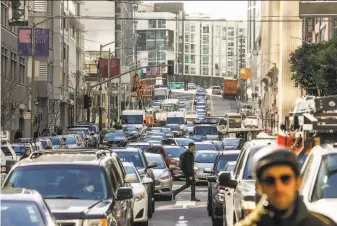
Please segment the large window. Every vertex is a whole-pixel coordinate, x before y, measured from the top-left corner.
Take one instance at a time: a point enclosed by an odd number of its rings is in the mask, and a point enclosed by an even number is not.
[[[9,72],[7,72],[8,58],[9,58],[8,54],[9,50],[3,47],[1,47],[1,76],[6,77],[7,77],[7,73]]]
[[[209,46],[203,46],[203,50],[202,53],[205,54],[209,54]]]
[[[185,44],[185,53],[189,53],[189,44]]]
[[[166,20],[158,20],[158,28],[166,28]]]
[[[187,65],[185,65],[185,74],[189,74],[189,66]]]
[[[185,63],[189,63],[189,56],[187,55],[185,55]]]
[[[195,32],[195,26],[193,25],[191,25],[191,32]]]
[[[24,83],[25,75],[25,58],[21,57],[20,58],[20,63],[19,70],[19,74],[20,78],[19,76],[19,81],[20,83]]]
[[[148,27],[151,28],[156,28],[156,20],[149,20],[148,23]]]
[[[207,25],[203,26],[203,33],[204,33],[208,34],[209,32],[209,27],[210,26]]]
[[[203,44],[209,44],[209,35],[203,35]]]
[[[191,53],[195,53],[195,44],[191,44]]]
[[[208,66],[203,66],[202,69],[202,74],[205,75],[209,75],[209,70]]]
[[[195,34],[193,32],[191,35],[191,43],[194,43],[195,41]]]
[[[16,54],[13,52],[11,52],[11,65],[10,69],[11,75],[10,73],[10,78],[12,78],[12,80],[16,80],[17,81],[19,80],[17,74],[17,54]]]
[[[202,60],[203,65],[208,65],[209,63],[209,56],[204,56],[203,55]]]
[[[191,55],[191,64],[195,64],[195,55]]]
[[[185,34],[185,42],[190,42],[190,38],[189,34]]]
[[[191,65],[190,70],[190,74],[196,74],[196,72],[195,67],[192,67]]]

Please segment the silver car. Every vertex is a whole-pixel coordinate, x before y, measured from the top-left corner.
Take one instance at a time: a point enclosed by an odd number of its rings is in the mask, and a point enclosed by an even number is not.
[[[211,151],[208,150],[204,151],[200,151],[196,152],[194,160],[195,164],[196,179],[200,181],[202,180],[207,181],[207,177],[211,175],[210,173],[205,173],[204,170],[208,168],[209,168],[213,169],[216,159],[216,158],[219,153],[218,151]]]
[[[167,196],[171,201],[172,197],[172,194],[173,178],[171,175],[170,171],[167,166],[163,158],[160,154],[145,153],[148,162],[157,162],[157,166],[153,169],[152,168],[155,179],[155,195],[160,196]]]

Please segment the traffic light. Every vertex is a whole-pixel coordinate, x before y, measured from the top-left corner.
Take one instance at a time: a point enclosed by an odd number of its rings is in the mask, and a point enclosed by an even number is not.
[[[169,65],[168,68],[168,75],[174,75],[174,61],[172,60],[168,60],[167,63]]]
[[[84,95],[84,109],[87,109],[91,107],[92,103],[91,97],[88,95]]]

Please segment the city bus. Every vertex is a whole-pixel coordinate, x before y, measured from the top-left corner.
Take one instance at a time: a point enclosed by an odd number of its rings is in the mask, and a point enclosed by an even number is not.
[[[160,108],[163,112],[170,112],[179,111],[179,107],[180,101],[179,99],[167,99],[165,100],[161,103]]]

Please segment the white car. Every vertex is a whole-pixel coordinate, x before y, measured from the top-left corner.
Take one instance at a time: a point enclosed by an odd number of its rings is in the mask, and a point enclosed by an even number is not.
[[[144,225],[148,225],[148,197],[147,190],[144,184],[148,184],[153,183],[152,179],[147,177],[144,177],[142,181],[137,170],[132,163],[127,162],[123,162],[123,165],[126,172],[126,181],[130,183],[132,187],[133,191],[133,212],[134,222],[137,223],[144,223]]]
[[[318,145],[313,148],[307,158],[302,168],[301,174],[303,178],[302,181],[302,186],[300,192],[306,205],[309,210],[326,216],[337,222],[336,210],[337,208],[337,148],[331,145]]]

